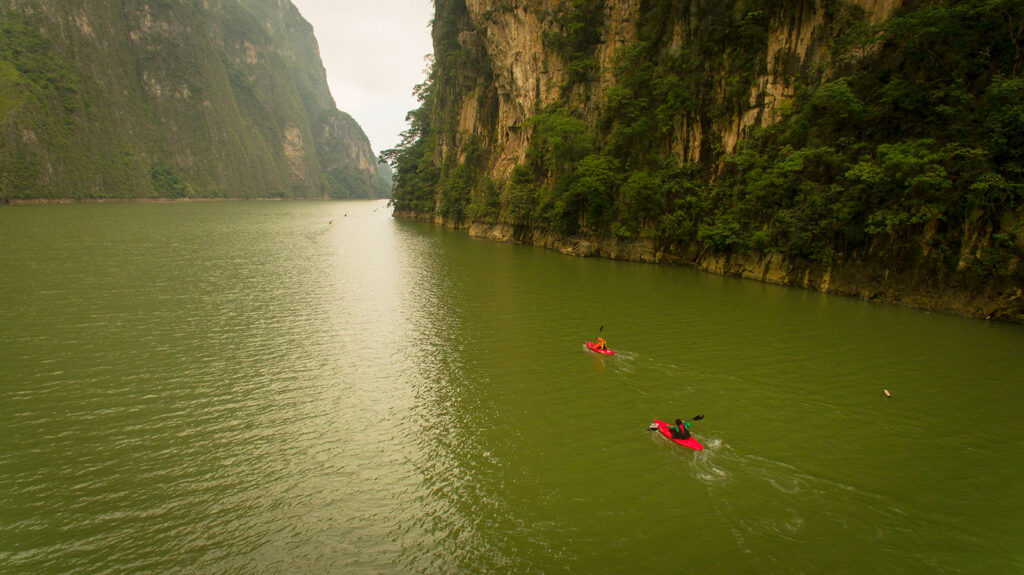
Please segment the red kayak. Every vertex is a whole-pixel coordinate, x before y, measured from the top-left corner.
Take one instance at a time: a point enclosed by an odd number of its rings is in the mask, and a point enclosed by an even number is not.
[[[586,340],[585,345],[586,347],[595,352],[607,355],[615,355],[615,352],[609,349],[598,349],[597,344]]]
[[[703,445],[698,442],[695,438],[691,437],[685,440],[673,438],[669,429],[669,425],[663,421],[655,420],[652,428],[656,425],[658,430],[666,437],[672,441],[680,445],[696,450],[700,450],[704,449]]]

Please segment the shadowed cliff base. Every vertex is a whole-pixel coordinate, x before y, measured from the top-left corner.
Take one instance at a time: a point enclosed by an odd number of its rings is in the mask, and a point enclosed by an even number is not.
[[[688,267],[713,274],[759,281],[772,284],[795,287],[865,300],[982,319],[1024,324],[1024,290],[1009,277],[1004,281],[980,281],[969,272],[947,272],[936,277],[936,271],[921,264],[900,267],[852,258],[839,258],[829,266],[790,260],[779,254],[716,254],[696,244],[658,246],[654,240],[622,240],[614,238],[568,237],[507,224],[456,224],[435,215],[395,209],[394,217],[422,221],[466,231],[470,236],[545,248],[568,255]]]

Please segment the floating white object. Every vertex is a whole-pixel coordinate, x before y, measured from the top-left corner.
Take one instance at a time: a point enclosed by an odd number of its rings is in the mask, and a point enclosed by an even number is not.
[[[884,395],[887,397],[891,397],[891,394],[888,389],[883,389]]]

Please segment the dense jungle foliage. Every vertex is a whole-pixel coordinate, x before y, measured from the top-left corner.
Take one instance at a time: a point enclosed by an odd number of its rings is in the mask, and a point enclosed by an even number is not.
[[[751,88],[766,71],[769,27],[788,21],[805,3],[780,0],[713,1],[642,0],[638,40],[617,52],[614,83],[604,95],[607,101],[598,123],[586,122],[572,87],[593,77],[603,0],[572,0],[564,12],[548,15],[556,31],[545,38],[546,49],[557,51],[568,63],[569,76],[562,101],[536,113],[528,124],[533,133],[526,158],[504,182],[488,177],[488,150],[470,137],[461,162],[437,154],[437,135],[455,129],[439,110],[438,95],[452,90],[450,65],[486,67],[462,51],[450,34],[465,11],[462,1],[439,3],[434,25],[438,60],[427,82],[416,89],[423,106],[409,113],[410,127],[402,144],[384,155],[398,167],[394,196],[398,208],[439,214],[453,221],[501,222],[566,235],[651,239],[663,247],[695,244],[720,253],[778,253],[805,261],[825,263],[855,255],[895,259],[924,251],[937,265],[987,276],[1024,273],[1013,261],[1021,259],[1024,233],[1024,4],[1016,0],[957,0],[909,1],[886,21],[873,27],[858,6],[839,0],[823,2],[828,52],[818,64],[784,61],[776,67],[797,90],[793,100],[744,136],[731,153],[725,153],[719,128],[751,108]],[[680,129],[699,127],[698,150],[679,150]],[[681,46],[672,44],[673,30],[681,24],[687,36]]]

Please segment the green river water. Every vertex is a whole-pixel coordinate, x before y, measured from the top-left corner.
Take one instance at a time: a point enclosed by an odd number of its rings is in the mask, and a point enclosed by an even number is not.
[[[0,207],[0,573],[905,573],[1024,574],[1024,328],[713,276],[686,269],[562,256],[552,251],[474,239],[462,232],[392,218],[383,201],[40,205]],[[650,421],[706,415],[691,430],[708,449],[692,452],[646,430]],[[618,356],[601,358],[582,346],[601,332]]]

